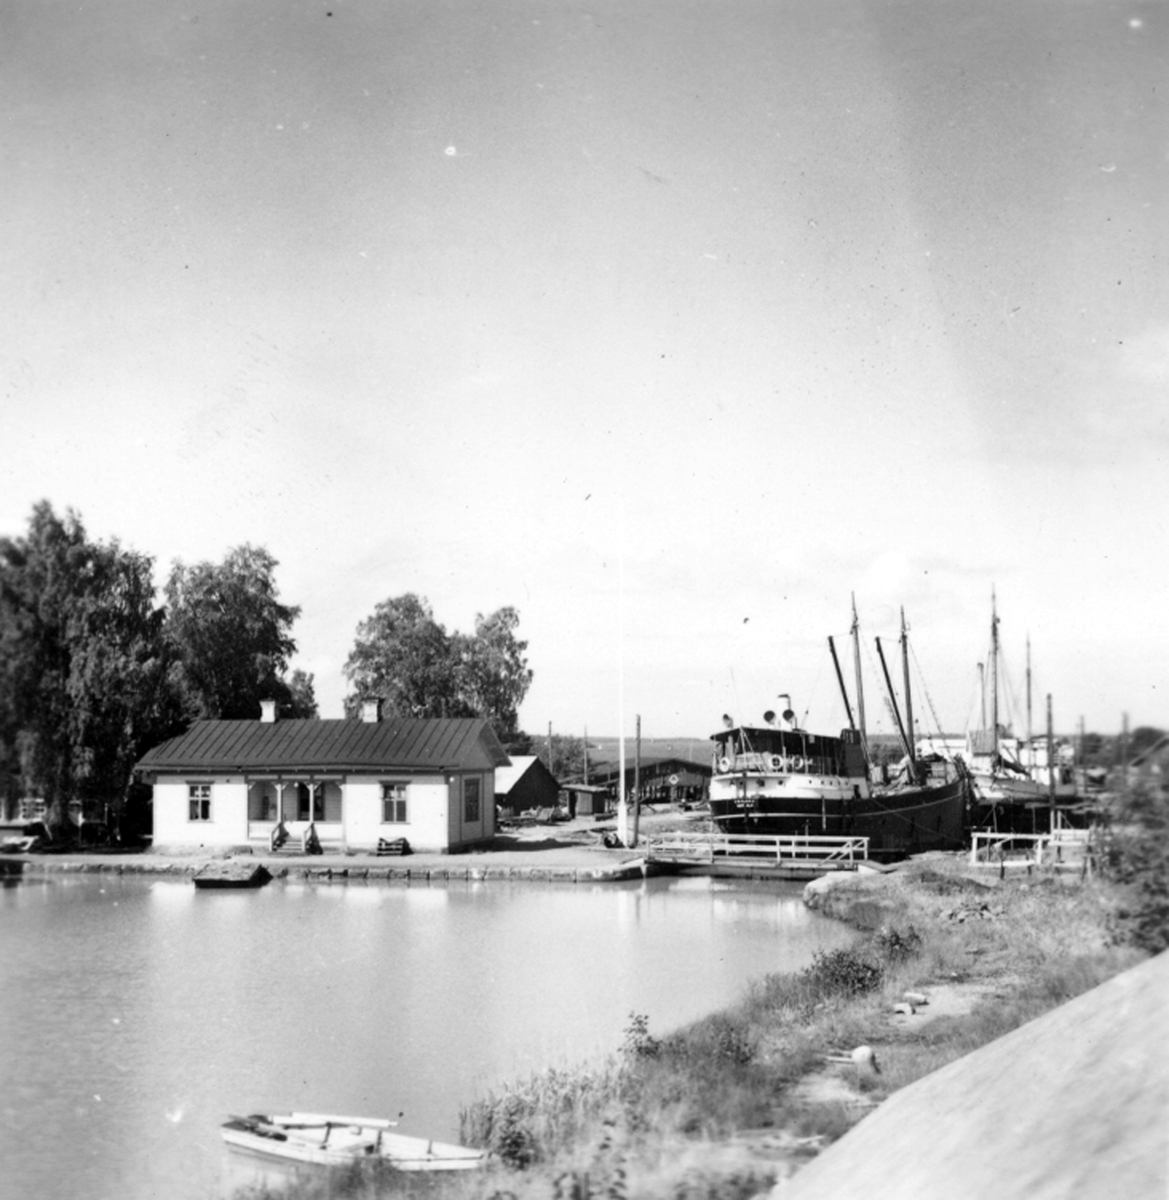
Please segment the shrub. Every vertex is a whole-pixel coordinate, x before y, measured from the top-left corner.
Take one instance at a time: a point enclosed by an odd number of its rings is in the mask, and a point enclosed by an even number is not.
[[[922,937],[911,924],[904,931],[888,926],[882,926],[872,937],[874,947],[883,958],[890,962],[902,962],[919,953],[922,943]]]
[[[624,1032],[623,1053],[628,1057],[634,1059],[651,1059],[660,1057],[662,1047],[661,1041],[650,1034],[648,1027],[648,1016],[644,1014],[630,1013],[630,1021]]]
[[[880,986],[884,975],[881,967],[853,949],[844,948],[826,952],[817,952],[811,965],[802,973],[802,977],[824,998],[840,996],[849,997],[858,996],[874,990]]]
[[[491,1148],[505,1165],[523,1171],[537,1161],[538,1156],[534,1138],[530,1130],[522,1121],[522,1107],[518,1097],[510,1097],[503,1107],[499,1127],[495,1134]]]
[[[1104,868],[1106,874],[1126,890],[1125,902],[1118,908],[1115,939],[1154,954],[1169,948],[1169,805],[1151,786],[1138,785],[1129,789],[1123,798],[1105,849]]]

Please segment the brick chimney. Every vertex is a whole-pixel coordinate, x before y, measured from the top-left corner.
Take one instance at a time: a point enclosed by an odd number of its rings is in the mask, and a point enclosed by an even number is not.
[[[368,723],[375,723],[379,721],[380,700],[375,698],[363,701],[361,708],[361,721]]]
[[[260,701],[261,709],[261,723],[275,723],[277,715],[276,710],[278,705],[274,699],[263,699]]]

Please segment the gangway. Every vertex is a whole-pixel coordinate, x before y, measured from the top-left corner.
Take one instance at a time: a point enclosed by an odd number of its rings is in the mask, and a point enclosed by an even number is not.
[[[679,832],[656,834],[643,841],[647,862],[665,868],[704,874],[751,875],[778,878],[806,879],[836,871],[854,871],[868,859],[869,838],[809,835],[766,835]]]

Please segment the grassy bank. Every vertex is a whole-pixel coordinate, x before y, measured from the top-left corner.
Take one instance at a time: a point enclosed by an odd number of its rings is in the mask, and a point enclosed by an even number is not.
[[[665,1036],[631,1013],[620,1053],[570,1070],[551,1070],[504,1085],[462,1112],[462,1141],[491,1149],[497,1160],[490,1170],[471,1177],[424,1180],[383,1172],[377,1180],[356,1173],[281,1193],[302,1200],[347,1195],[367,1200],[388,1195],[436,1194],[444,1200],[585,1200],[590,1197],[734,1200],[758,1193],[835,1139],[894,1091],[1133,965],[1145,952],[1116,935],[1123,898],[1112,883],[1051,874],[975,876],[958,857],[917,860],[890,874],[839,877],[810,897],[817,908],[862,930],[855,946],[821,955],[801,974],[763,976],[734,1007]],[[876,1067],[848,1058],[862,1045],[874,1050]]]

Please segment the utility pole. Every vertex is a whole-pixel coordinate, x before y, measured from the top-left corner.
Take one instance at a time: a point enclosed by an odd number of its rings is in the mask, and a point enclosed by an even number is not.
[[[636,847],[638,843],[640,807],[641,800],[640,791],[640,760],[641,738],[641,718],[639,713],[636,717],[635,732],[635,762],[632,839],[630,843],[631,847]]]
[[[1048,794],[1051,817],[1051,832],[1055,832],[1056,826],[1056,777],[1054,759],[1054,746],[1052,696],[1049,692],[1046,696],[1047,763],[1049,782]]]

